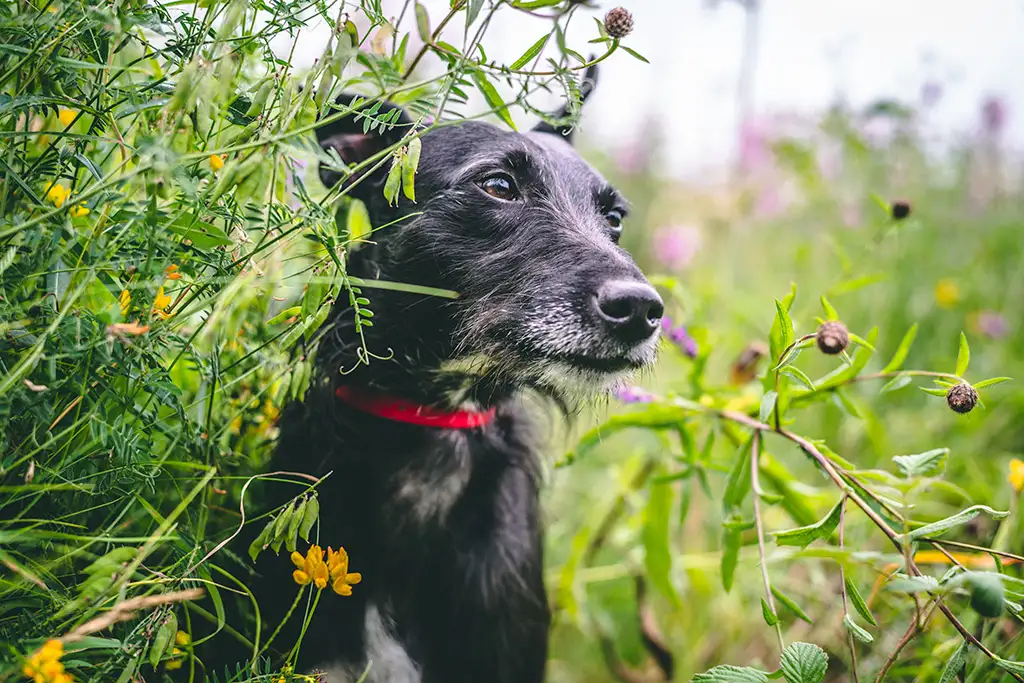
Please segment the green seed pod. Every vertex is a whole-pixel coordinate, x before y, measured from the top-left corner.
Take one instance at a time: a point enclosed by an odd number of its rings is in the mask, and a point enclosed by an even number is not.
[[[273,77],[268,77],[262,81],[254,95],[251,103],[245,114],[251,117],[261,114],[269,98],[275,87],[275,81]]]
[[[308,502],[304,497],[297,506],[292,510],[287,529],[285,539],[285,547],[290,552],[295,552],[297,540],[301,524],[305,516],[305,511],[308,505]]]
[[[302,520],[299,529],[299,533],[304,540],[308,541],[310,532],[319,517],[319,504],[317,495],[314,493],[305,506]]]

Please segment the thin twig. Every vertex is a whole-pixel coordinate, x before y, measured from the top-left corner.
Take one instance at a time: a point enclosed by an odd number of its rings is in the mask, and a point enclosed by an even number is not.
[[[751,450],[751,483],[753,495],[754,517],[756,527],[762,577],[767,603],[775,619],[775,628],[779,646],[780,657],[785,648],[785,644],[771,589],[770,579],[768,574],[764,538],[763,523],[760,508],[759,499],[761,492],[759,481],[760,432],[755,431],[752,439]]]
[[[859,679],[856,646],[854,637],[852,632],[848,632],[847,636],[851,657],[851,666],[854,682],[859,683]],[[840,519],[838,533],[839,548],[842,553],[844,549],[845,517],[847,497],[845,495],[840,502]],[[844,619],[849,618],[848,598],[844,565],[840,561],[839,565]]]

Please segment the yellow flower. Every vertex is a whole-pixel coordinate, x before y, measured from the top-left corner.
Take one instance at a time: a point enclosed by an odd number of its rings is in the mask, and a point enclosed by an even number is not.
[[[279,410],[269,401],[265,401],[262,408],[261,413],[265,421],[270,422],[274,422],[277,418],[279,414]]]
[[[70,190],[62,184],[58,183],[53,183],[48,189],[46,193],[46,200],[54,204],[57,208],[61,208],[70,195]]]
[[[171,280],[179,280],[182,276],[179,270],[179,266],[176,264],[171,264],[165,268],[166,277]]]
[[[60,640],[50,639],[39,650],[28,658],[22,670],[26,677],[33,679],[34,683],[73,683],[73,678],[65,672],[63,664],[59,661],[63,654],[63,645]]]
[[[298,551],[291,553],[291,559],[297,568],[293,573],[293,579],[300,585],[307,585],[312,583],[320,590],[326,587],[330,576],[327,565],[323,561],[323,550],[317,545],[312,545],[304,558]]]
[[[191,643],[191,639],[189,634],[181,630],[178,630],[175,637],[175,641],[177,645],[182,646],[186,646]]]
[[[213,172],[217,172],[222,169],[225,164],[226,155],[210,155],[209,159],[209,163]]]
[[[69,212],[72,217],[80,217],[88,215],[90,213],[90,209],[81,204],[79,204],[72,207]]]
[[[160,317],[165,319],[169,317],[171,314],[164,310],[170,305],[172,300],[170,296],[164,293],[164,288],[161,286],[158,291],[153,303],[153,313]]]
[[[58,109],[58,118],[61,124],[66,128],[72,124],[78,115],[78,111],[64,107]]]
[[[1010,461],[1008,479],[1015,491],[1019,494],[1024,490],[1024,461],[1015,458]]]
[[[120,310],[121,310],[123,316],[126,316],[130,307],[131,300],[131,296],[128,290],[126,289],[121,292],[119,299]]]
[[[347,553],[343,547],[339,547],[339,551],[335,552],[329,546],[327,565],[332,583],[332,588],[338,595],[347,596],[352,595],[352,586],[361,582],[361,573],[348,573],[349,558]]]
[[[957,304],[960,298],[960,293],[957,285],[952,279],[943,279],[938,282],[935,288],[934,296],[936,301],[941,308],[951,308]]]

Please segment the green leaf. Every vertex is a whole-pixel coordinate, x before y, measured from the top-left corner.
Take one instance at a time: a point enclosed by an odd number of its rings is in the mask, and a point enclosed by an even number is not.
[[[276,519],[266,524],[261,532],[252,542],[247,552],[254,563],[259,554],[269,543],[272,537],[272,530]]]
[[[945,666],[939,679],[939,683],[952,683],[955,679],[957,675],[963,668],[965,664],[970,645],[965,639],[954,652]]]
[[[891,591],[910,594],[926,592],[931,593],[939,590],[939,582],[933,577],[925,575],[919,576],[910,576],[903,574],[897,574],[887,583],[886,588]]]
[[[220,246],[228,246],[234,243],[222,229],[210,223],[198,219],[191,215],[186,215],[180,217],[165,227],[185,239],[190,240],[193,245],[199,249],[210,249]]]
[[[706,672],[697,674],[691,679],[691,683],[768,683],[768,675],[763,671],[747,667],[739,667],[727,665],[713,667],[714,668]]]
[[[165,654],[174,645],[174,638],[177,628],[177,621],[172,611],[168,617],[163,620],[158,628],[150,647],[148,654],[148,658],[151,665],[154,669],[158,667]]]
[[[766,600],[762,596],[761,601],[762,614],[765,621],[768,626],[775,626],[778,622],[778,618]]]
[[[367,208],[361,200],[356,199],[352,199],[349,205],[346,221],[346,225],[349,241],[356,242],[362,240],[371,234],[373,229]]]
[[[1004,670],[1019,674],[1024,674],[1024,662],[1021,662],[1006,660],[997,656],[993,658],[997,665]]]
[[[843,623],[847,630],[852,634],[854,638],[863,643],[868,644],[874,641],[873,636],[867,631],[856,623],[848,613],[843,619]]]
[[[305,541],[309,541],[309,533],[319,517],[319,507],[318,496],[314,493],[305,506],[304,511],[299,529],[299,534]]]
[[[285,547],[288,552],[294,552],[297,548],[297,542],[300,526],[303,520],[308,503],[307,499],[302,498],[298,506],[293,509],[285,534]]]
[[[918,326],[915,322],[905,334],[892,358],[886,366],[882,369],[881,373],[888,373],[899,369],[905,360],[916,337]]]
[[[723,495],[723,515],[727,515],[742,503],[750,487],[750,471],[748,465],[752,448],[752,437],[738,447],[729,475],[725,491]]]
[[[630,55],[643,63],[650,64],[649,60],[634,50],[624,45],[619,45],[618,47],[626,52]]]
[[[880,388],[880,393],[887,393],[897,391],[905,387],[911,383],[912,379],[909,375],[901,374],[894,377]]]
[[[1009,377],[997,377],[984,380],[972,385],[977,390],[1004,382],[1013,380]]]
[[[466,26],[468,27],[474,23],[478,16],[483,6],[483,0],[469,0],[468,10],[467,8]]]
[[[767,422],[774,411],[778,396],[777,392],[773,391],[768,391],[763,397],[760,405],[759,418],[761,422]]]
[[[419,36],[424,43],[430,43],[432,40],[429,17],[426,8],[420,2],[416,2],[415,11]]]
[[[963,332],[961,332],[955,374],[960,377],[964,377],[968,368],[970,360],[970,351],[966,336]]]
[[[782,374],[787,374],[793,377],[805,385],[809,390],[814,391],[815,389],[813,382],[805,373],[795,366],[789,365],[782,369]]]
[[[899,470],[907,477],[920,477],[941,474],[944,470],[946,458],[949,452],[949,448],[939,448],[918,454],[898,456],[892,458]]]
[[[509,68],[513,71],[520,69],[541,53],[550,37],[551,33],[545,35],[537,41],[520,56]]]
[[[783,328],[778,311],[771,326],[769,337],[769,342],[772,364],[776,364],[780,361],[782,353],[788,345],[789,342],[783,343]],[[792,283],[790,292],[782,299],[782,308],[786,311],[785,316],[788,320],[788,313],[796,296],[796,286]],[[792,338],[792,325],[789,329],[790,341]],[[777,309],[780,303],[776,301]]]
[[[420,159],[422,144],[420,138],[413,138],[408,145],[406,154],[402,158],[402,185],[405,196],[411,201],[415,202],[415,191],[414,189],[415,177]]]
[[[804,548],[814,541],[820,539],[826,540],[830,538],[838,526],[841,516],[841,507],[842,501],[836,503],[825,518],[812,525],[797,528],[778,532],[774,534],[777,545],[782,546],[797,546]]]
[[[817,645],[801,642],[795,642],[785,649],[781,657],[780,667],[784,674],[788,683],[821,683],[826,674],[828,666],[828,658],[825,652]]]
[[[833,397],[836,404],[839,408],[854,418],[861,418],[860,410],[856,404],[849,396],[847,392],[841,387],[837,387],[833,392]]]
[[[962,511],[957,514],[939,521],[920,527],[906,534],[908,539],[913,540],[942,533],[947,530],[967,523],[983,512],[993,519],[999,520],[1008,516],[1008,512],[997,511],[985,505],[976,505]]]
[[[644,513],[644,523],[642,537],[645,553],[645,567],[647,575],[653,585],[675,604],[680,605],[679,598],[671,580],[672,558],[670,547],[670,533],[674,488],[668,484],[654,484],[649,487],[649,498]]]
[[[741,532],[738,529],[724,525],[723,530],[721,565],[721,573],[722,585],[726,592],[730,591],[732,586],[736,568],[738,563],[739,553],[742,542]]]
[[[848,575],[845,579],[845,583],[848,597],[854,608],[858,614],[873,626],[878,625],[875,619],[871,613],[865,601],[858,590],[855,584]]]
[[[774,586],[771,586],[771,593],[779,602],[800,619],[810,624],[813,623],[810,618],[795,601],[780,590]]]
[[[513,121],[503,100],[493,85],[482,71],[473,71],[473,78],[478,88],[484,96],[488,104],[494,111],[513,131],[517,130]]]
[[[942,397],[946,396],[948,392],[946,389],[939,389],[931,387],[917,387],[922,391],[931,395]]]
[[[826,320],[833,321],[839,320],[839,316],[836,310],[828,300],[825,295],[821,295],[821,304],[825,314]]]
[[[794,327],[787,308],[776,298],[775,303],[777,311],[777,320],[781,334],[780,343],[781,341],[781,349],[784,350],[791,345],[794,339]]]

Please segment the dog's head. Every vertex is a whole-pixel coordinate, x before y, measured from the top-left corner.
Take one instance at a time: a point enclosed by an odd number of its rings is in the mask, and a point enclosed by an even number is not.
[[[526,385],[560,395],[605,391],[654,360],[663,307],[660,297],[618,242],[628,211],[625,199],[572,148],[570,132],[544,123],[528,133],[511,132],[486,123],[469,121],[436,127],[422,137],[422,151],[415,183],[416,203],[401,197],[396,206],[389,206],[382,191],[390,163],[362,177],[349,178],[351,195],[366,203],[374,226],[389,225],[372,236],[373,243],[355,251],[350,262],[354,274],[453,290],[460,294],[456,301],[427,297],[375,292],[375,335],[396,352],[395,363],[426,366],[406,369],[468,379],[489,391]],[[381,133],[364,133],[362,120],[346,118],[321,127],[317,132],[322,147],[334,150],[347,165],[360,163],[399,141],[410,130],[411,118],[403,111],[395,128]],[[321,177],[329,187],[342,177],[322,164]]]

